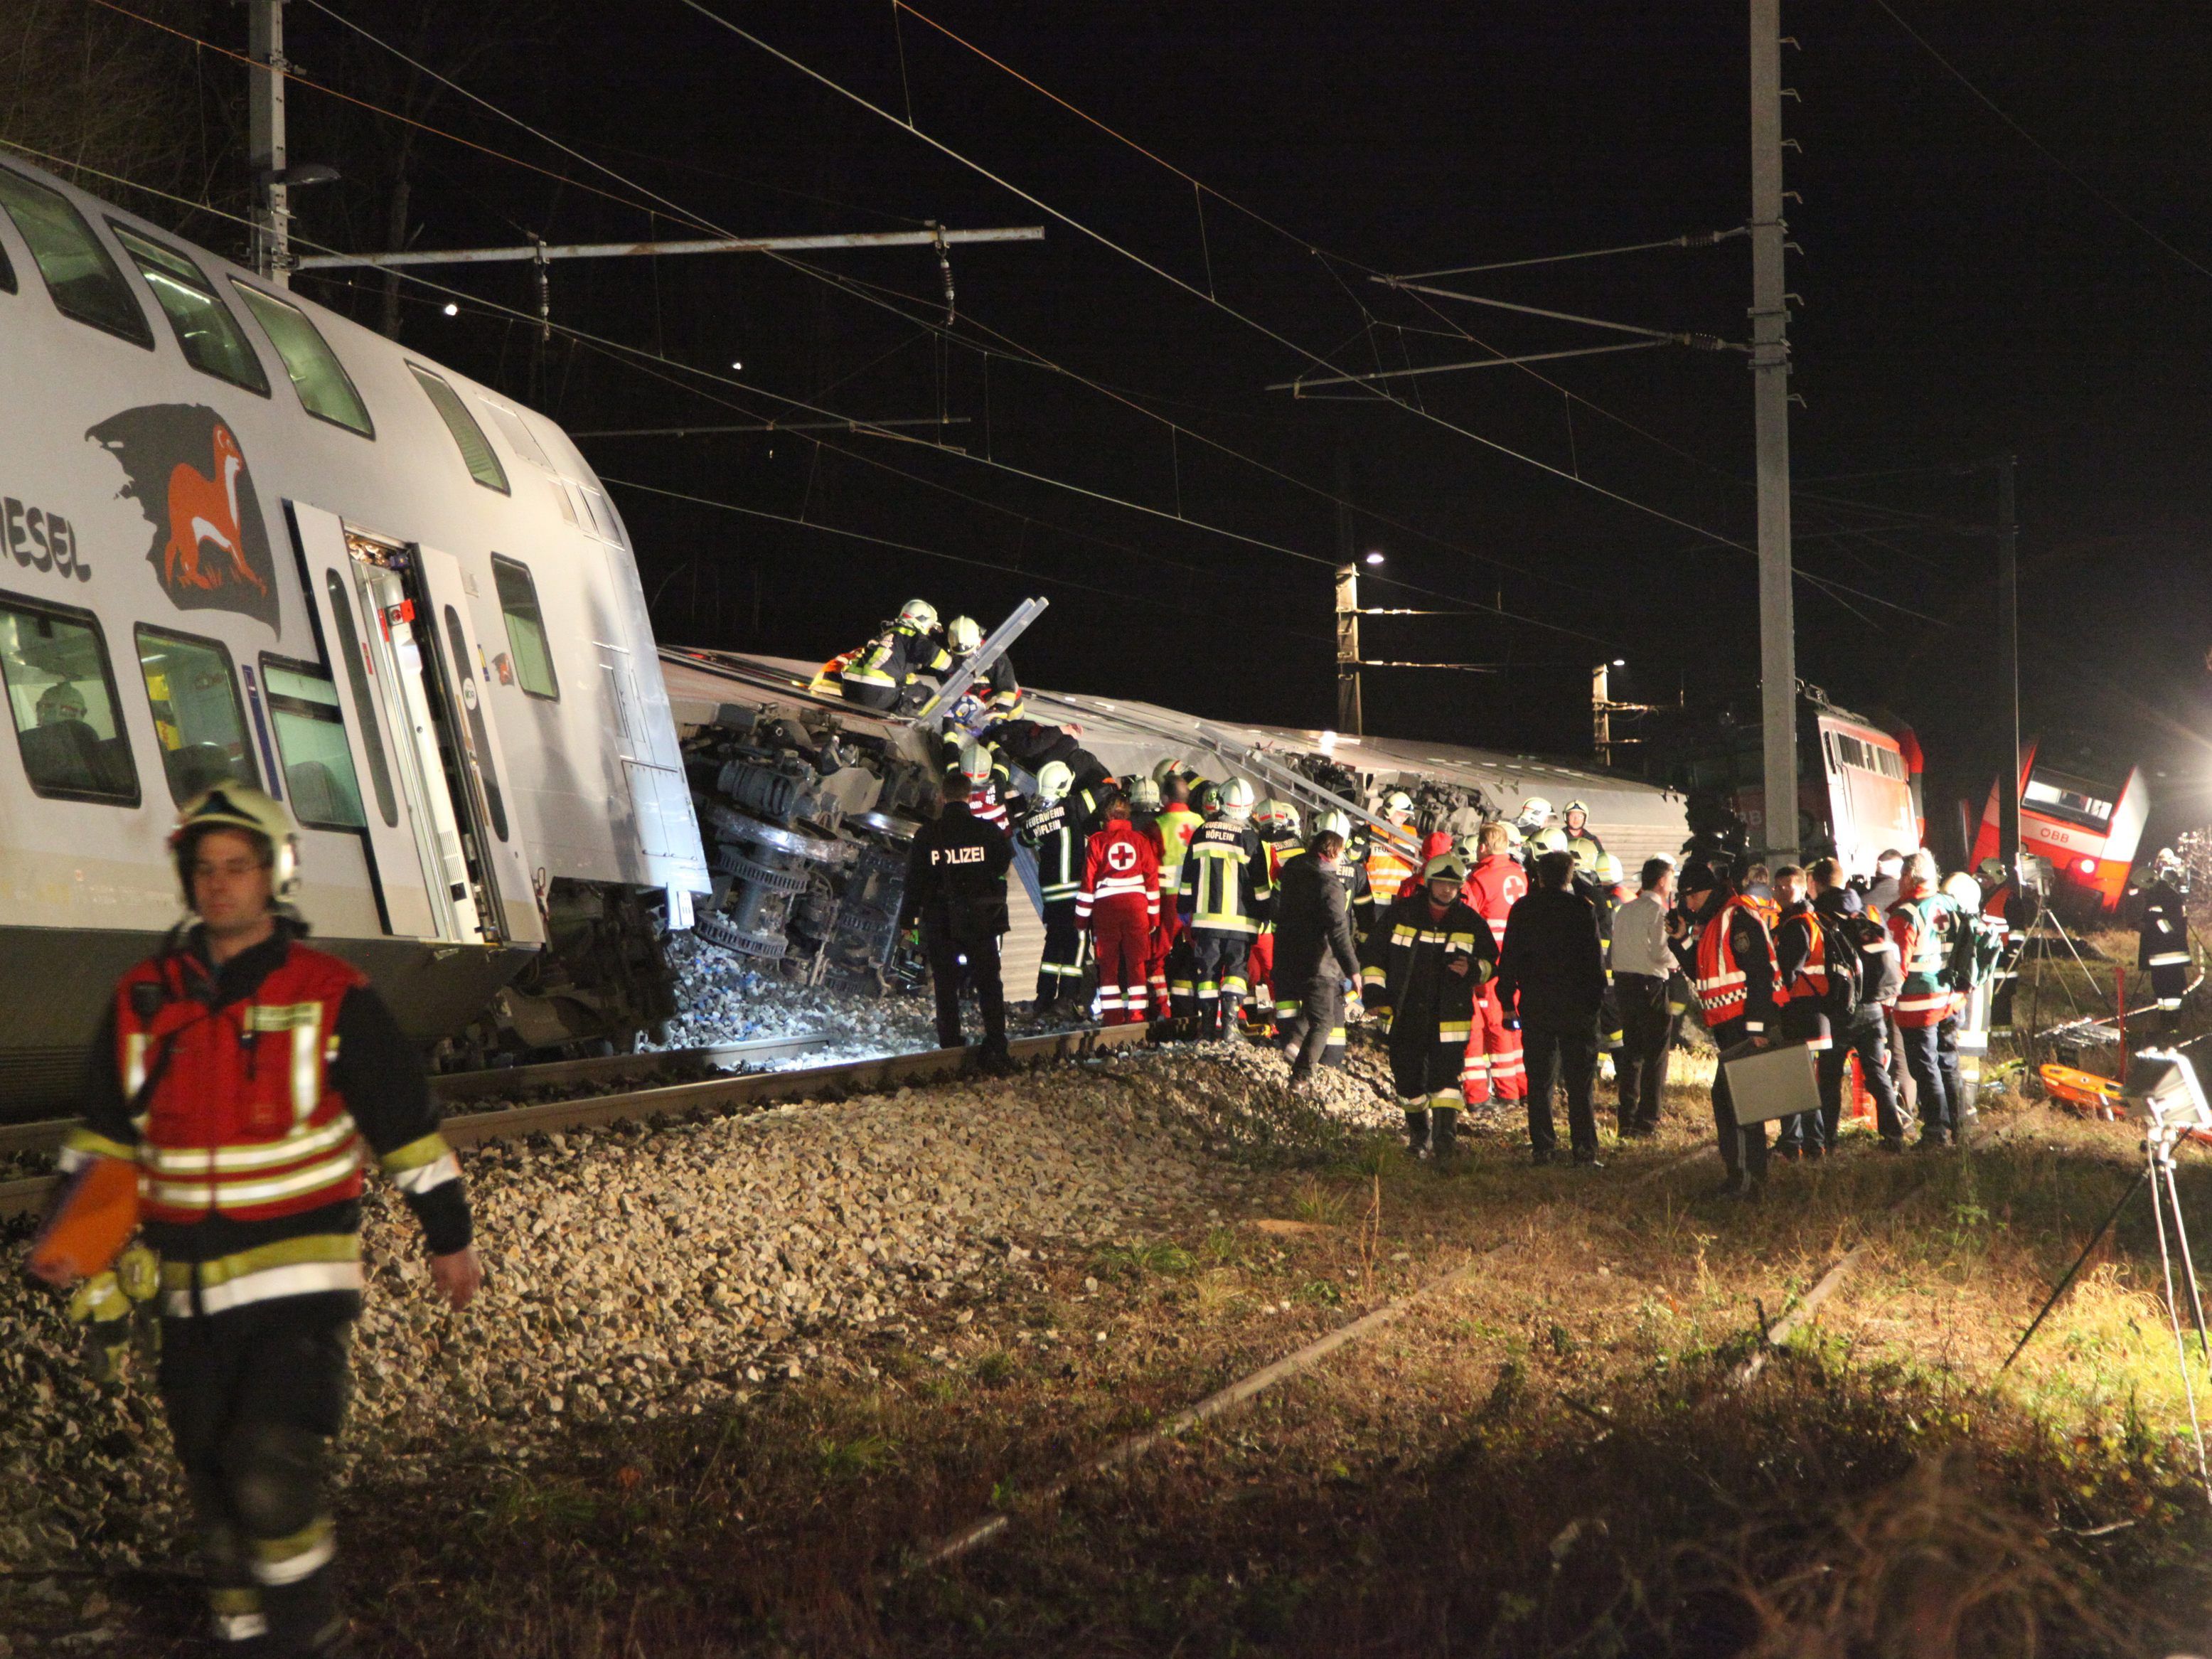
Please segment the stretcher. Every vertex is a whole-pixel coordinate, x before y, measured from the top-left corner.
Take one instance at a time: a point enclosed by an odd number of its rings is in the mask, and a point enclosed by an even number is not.
[[[2039,1076],[2048,1097],[2086,1115],[2108,1121],[2124,1115],[2118,1079],[2052,1063],[2039,1067]]]

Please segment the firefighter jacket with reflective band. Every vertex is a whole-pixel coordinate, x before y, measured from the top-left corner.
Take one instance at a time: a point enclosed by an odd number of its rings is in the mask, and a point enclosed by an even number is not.
[[[1899,901],[1890,907],[1885,921],[1897,948],[1903,981],[1894,1008],[1900,1028],[1916,1030],[1936,1026],[1953,1012],[1954,994],[1948,981],[1948,968],[1954,927],[1960,919],[1955,902],[1940,890]]]
[[[1361,996],[1370,1012],[1398,1010],[1417,1006],[1433,1010],[1438,1023],[1437,1041],[1466,1040],[1471,1032],[1476,991],[1495,973],[1498,954],[1486,923],[1460,898],[1437,913],[1425,889],[1390,902],[1370,930],[1362,953]],[[1464,975],[1449,972],[1452,962],[1464,958],[1470,969]],[[1394,1014],[1394,1036],[1401,1033]]]
[[[1463,890],[1462,898],[1487,922],[1495,945],[1502,951],[1509,916],[1513,905],[1529,892],[1527,873],[1519,862],[1508,855],[1492,853],[1479,860]]]
[[[1186,805],[1169,804],[1156,815],[1153,823],[1158,838],[1163,892],[1173,893],[1181,891],[1181,869],[1192,838],[1204,821],[1201,815]]]
[[[1089,837],[1075,913],[1079,921],[1089,921],[1102,904],[1142,900],[1149,920],[1158,922],[1161,885],[1157,849],[1151,836],[1125,819],[1109,819],[1104,827]]]
[[[1266,857],[1266,866],[1271,889],[1279,894],[1284,867],[1291,859],[1303,855],[1307,850],[1302,842],[1288,837],[1278,840],[1261,837]],[[1273,904],[1260,928],[1261,934],[1272,934],[1276,931]]]
[[[1083,862],[1089,834],[1088,793],[1079,798],[1072,796],[1039,806],[1022,820],[1016,833],[1036,852],[1040,898],[1045,904],[1075,900],[1083,878]]]
[[[204,1316],[287,1298],[320,1297],[342,1316],[357,1310],[362,1281],[358,1243],[362,1142],[408,1199],[433,1254],[450,1254],[471,1242],[471,1219],[457,1161],[440,1132],[418,1057],[381,1001],[352,966],[300,943],[283,923],[275,937],[212,969],[197,943],[145,962],[123,977],[94,1058],[90,1109],[65,1143],[64,1167],[99,1155],[136,1161],[141,1170],[142,1212],[149,1242],[162,1258],[162,1312],[172,1316]]]
[[[2139,921],[2139,970],[2148,971],[2160,968],[2187,967],[2191,962],[2186,927],[2185,899],[2170,884],[2162,881],[2142,890],[2143,906]]]
[[[1808,904],[1784,911],[1773,933],[1776,978],[1773,1000],[1778,1007],[1794,1001],[1805,1001],[1825,1010],[1830,988],[1822,927],[1820,919]]]
[[[1267,913],[1273,891],[1266,853],[1256,830],[1249,823],[1224,817],[1201,824],[1193,836],[1181,871],[1182,908],[1192,928],[1254,933]]]
[[[1697,939],[1692,962],[1692,985],[1709,1029],[1742,1020],[1746,1035],[1764,1034],[1771,1013],[1775,988],[1771,939],[1765,920],[1753,900],[1732,895],[1707,917]]]
[[[987,705],[992,723],[1021,718],[1024,707],[1024,697],[1008,656],[1002,653],[970,687],[969,692]]]
[[[896,689],[902,688],[917,672],[941,675],[950,668],[951,659],[936,640],[904,623],[896,623],[863,649],[842,671],[842,678],[847,682]]]

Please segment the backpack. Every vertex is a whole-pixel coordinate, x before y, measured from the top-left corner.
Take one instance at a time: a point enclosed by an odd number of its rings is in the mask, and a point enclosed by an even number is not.
[[[1902,989],[1903,974],[1895,945],[1883,923],[1863,910],[1852,915],[1823,916],[1824,933],[1832,931],[1839,942],[1848,946],[1855,957],[1856,998],[1858,1006],[1884,1003],[1893,1000]]]
[[[1990,927],[1985,919],[1960,912],[1954,928],[1947,963],[1947,978],[1951,988],[1960,992],[1972,992],[1990,978],[2005,947],[2000,927]]]

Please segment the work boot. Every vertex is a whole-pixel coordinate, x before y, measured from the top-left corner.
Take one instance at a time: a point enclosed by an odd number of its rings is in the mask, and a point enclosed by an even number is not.
[[[1416,1159],[1427,1156],[1430,1146],[1431,1114],[1425,1109],[1406,1110],[1405,1115],[1408,1155]]]
[[[1431,1146],[1433,1157],[1440,1164],[1453,1158],[1456,1150],[1457,1109],[1450,1108],[1435,1108],[1431,1112]]]
[[[978,1066],[986,1074],[994,1077],[1005,1077],[1012,1074],[1019,1069],[1009,1050],[1005,1039],[1002,1036],[994,1039],[988,1039],[981,1047],[978,1055]]]

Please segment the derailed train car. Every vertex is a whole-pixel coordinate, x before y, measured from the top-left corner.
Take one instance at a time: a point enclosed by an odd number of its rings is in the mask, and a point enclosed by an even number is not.
[[[716,886],[698,915],[698,935],[753,961],[764,971],[809,983],[885,984],[910,975],[893,934],[906,843],[934,798],[939,740],[916,722],[871,711],[810,690],[815,665],[791,659],[664,648],[664,672],[708,841]],[[1513,817],[1528,796],[1587,802],[1591,826],[1631,872],[1650,854],[1678,853],[1689,834],[1682,798],[1668,789],[1547,760],[1453,745],[1211,721],[1147,702],[1040,690],[1025,688],[1028,718],[1066,731],[1115,776],[1139,775],[1170,757],[1208,778],[1246,777],[1259,794],[1291,801],[1310,826],[1316,811],[1341,809],[1379,834],[1392,833],[1374,809],[1392,790],[1406,789],[1417,802],[1416,829],[1470,830],[1486,817]],[[1030,982],[1043,935],[1033,891],[1030,906],[1017,904],[1004,961],[1010,988]]]
[[[0,665],[13,740],[0,768],[0,1108],[15,1115],[66,1106],[113,977],[154,947],[182,913],[165,842],[179,802],[225,778],[258,785],[283,800],[300,825],[305,878],[298,906],[322,944],[372,972],[411,1036],[479,1049],[626,1036],[667,1013],[671,984],[656,934],[710,886],[629,542],[596,477],[557,426],[431,361],[36,170],[0,161]]]

